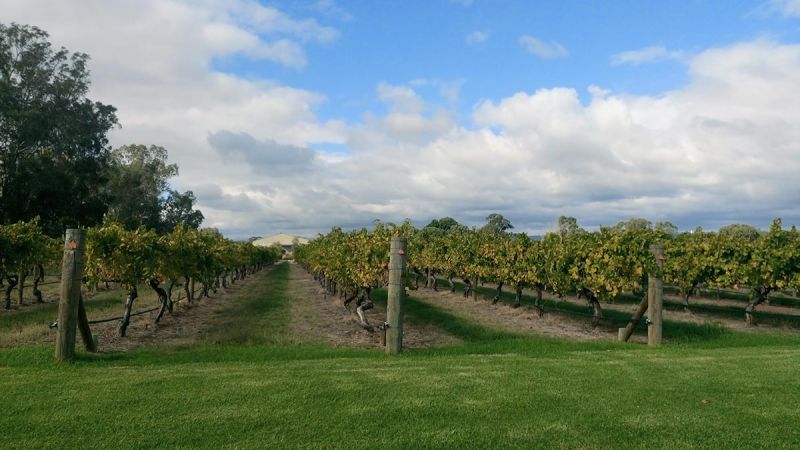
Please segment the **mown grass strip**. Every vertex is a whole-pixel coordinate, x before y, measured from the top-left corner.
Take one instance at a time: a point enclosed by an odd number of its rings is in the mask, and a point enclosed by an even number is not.
[[[249,282],[236,296],[238,300],[222,309],[218,318],[212,327],[204,334],[204,339],[207,343],[220,344],[255,344],[278,343],[285,338],[290,316],[290,308],[289,299],[286,293],[288,283],[289,263],[280,263],[265,274]]]

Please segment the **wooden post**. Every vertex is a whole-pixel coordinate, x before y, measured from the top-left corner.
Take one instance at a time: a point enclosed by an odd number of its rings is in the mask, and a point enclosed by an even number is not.
[[[663,268],[664,254],[663,247],[659,245],[654,245],[650,247],[654,255],[657,266],[657,272],[648,275],[648,312],[649,323],[648,326],[648,346],[659,346],[662,342],[662,331],[663,317],[662,313],[663,303]]]
[[[471,293],[473,301],[477,301],[477,293],[478,281],[478,277],[479,276],[475,275],[472,278],[472,291]]]
[[[386,350],[386,354],[396,354],[402,352],[403,322],[403,316],[404,312],[403,301],[405,294],[405,282],[407,254],[407,242],[405,238],[397,237],[393,237],[391,241],[390,250],[388,289],[387,311]]]
[[[78,310],[78,328],[87,351],[92,352],[97,352],[97,339],[92,335],[82,296],[80,296]]]
[[[625,328],[618,328],[618,340],[626,343],[632,334],[635,327],[647,309],[649,305],[650,293],[651,290],[648,282],[648,294],[640,303],[635,313],[631,319],[628,323]]]
[[[81,292],[81,283],[83,272],[83,261],[84,243],[82,230],[76,229],[67,229],[65,236],[65,247],[62,262],[61,284],[58,319],[58,330],[56,342],[55,357],[56,361],[71,361],[74,357],[77,321]]]

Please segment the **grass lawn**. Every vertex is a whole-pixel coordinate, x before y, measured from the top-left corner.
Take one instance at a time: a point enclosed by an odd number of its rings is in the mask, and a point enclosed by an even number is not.
[[[437,324],[464,341],[463,345],[410,352],[391,358],[377,350],[335,349],[320,344],[295,345],[287,337],[290,307],[286,293],[288,268],[285,264],[249,282],[247,299],[227,310],[202,342],[186,347],[153,348],[124,354],[81,355],[75,364],[58,366],[52,362],[52,347],[18,347],[0,350],[0,408],[5,415],[0,448],[176,447],[363,448],[800,448],[800,338],[784,335],[750,335],[699,328],[688,335],[685,329],[666,330],[664,335],[691,336],[655,350],[634,344],[572,342],[514,335],[481,327],[409,298],[406,312],[415,320]]]

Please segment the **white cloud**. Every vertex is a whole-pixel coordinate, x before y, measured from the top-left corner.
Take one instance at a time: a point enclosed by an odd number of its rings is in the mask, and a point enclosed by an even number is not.
[[[420,97],[410,87],[392,85],[385,82],[380,82],[377,88],[378,95],[381,100],[389,104],[394,108],[401,111],[416,113],[421,112],[424,107],[424,103]]]
[[[462,89],[466,81],[465,79],[445,80],[436,78],[430,79],[425,79],[422,78],[409,81],[409,85],[416,87],[421,87],[430,86],[436,88],[438,93],[446,102],[448,106],[453,107],[458,103]]]
[[[335,0],[318,0],[309,6],[310,9],[324,14],[327,16],[343,21],[349,21],[353,19],[352,14],[342,7],[338,5]]]
[[[685,52],[677,51],[670,51],[661,46],[652,46],[640,49],[622,52],[611,56],[612,64],[618,65],[625,64],[637,65],[647,63],[659,62],[669,60],[675,60],[679,61],[685,59]]]
[[[473,31],[467,35],[465,39],[466,43],[473,45],[477,45],[485,43],[489,38],[489,33],[482,31]]]
[[[135,142],[164,145],[170,152],[170,159],[180,166],[180,175],[175,181],[178,189],[196,189],[202,185],[215,185],[244,205],[242,194],[261,207],[233,220],[229,212],[199,195],[199,205],[207,217],[206,225],[217,226],[230,233],[250,233],[264,215],[286,219],[278,210],[283,203],[268,196],[260,196],[246,189],[247,184],[260,182],[264,184],[275,175],[268,170],[252,171],[258,155],[238,153],[224,154],[213,148],[207,139],[209,134],[232,129],[249,136],[264,148],[277,141],[286,148],[305,148],[311,142],[344,142],[346,126],[340,121],[320,122],[313,109],[326,99],[317,93],[214,71],[211,67],[214,59],[238,54],[257,59],[267,59],[293,68],[305,64],[304,45],[330,42],[338,32],[308,19],[295,19],[273,8],[265,7],[254,1],[211,2],[187,2],[172,0],[53,2],[42,0],[2,1],[0,9],[1,20],[36,25],[50,32],[52,44],[91,54],[91,98],[117,107],[122,128],[113,131],[110,137],[114,146]],[[300,176],[314,169],[296,170],[285,171]]]
[[[400,220],[409,217],[422,222],[436,216],[449,215],[476,224],[493,211],[506,215],[521,230],[542,231],[561,214],[575,215],[585,225],[609,224],[632,215],[709,228],[728,222],[752,222],[763,225],[779,214],[788,223],[800,223],[800,107],[800,46],[760,40],[711,49],[686,57],[688,84],[653,96],[629,95],[590,85],[588,103],[582,102],[574,86],[555,86],[484,101],[474,106],[469,125],[458,123],[452,110],[428,99],[437,97],[445,82],[420,79],[406,85],[379,83],[374,95],[389,105],[385,114],[365,114],[359,123],[320,119],[315,110],[327,100],[324,94],[214,71],[212,61],[232,55],[251,55],[285,38],[301,48],[330,40],[331,34],[305,19],[267,11],[259,20],[235,19],[255,3],[184,2],[163,0],[132,2],[7,1],[0,3],[2,20],[35,24],[51,32],[54,44],[90,54],[93,85],[90,98],[117,106],[123,127],[111,135],[114,146],[134,142],[164,145],[181,169],[176,188],[194,190],[210,225],[239,238],[282,231],[311,235],[335,225],[350,227],[368,225],[372,219]],[[311,149],[318,143],[336,143],[353,151],[333,158]]]
[[[562,45],[556,42],[552,42],[548,43],[529,35],[524,35],[519,38],[519,43],[529,52],[543,59],[565,58],[569,55],[569,51]]]
[[[300,68],[306,66],[306,61],[305,54],[301,46],[294,42],[287,39],[281,39],[276,41],[268,43],[263,43],[252,49],[245,52],[247,55],[257,59],[263,59],[270,60],[289,67]]]
[[[237,158],[247,163],[251,170],[261,174],[266,174],[278,177],[297,174],[310,169],[315,157],[315,151],[306,147],[280,144],[271,139],[257,140],[247,133],[242,132],[238,133],[227,130],[221,130],[208,135],[207,140],[210,146],[223,158]]]
[[[787,17],[800,17],[800,0],[771,0],[769,3],[769,9],[776,11],[781,14]]]
[[[250,0],[236,0],[228,3],[226,13],[238,23],[253,27],[256,31],[270,34],[283,33],[292,35],[304,41],[330,42],[338,38],[339,32],[334,28],[320,25],[315,19],[293,19],[276,8],[264,5],[256,1]]]

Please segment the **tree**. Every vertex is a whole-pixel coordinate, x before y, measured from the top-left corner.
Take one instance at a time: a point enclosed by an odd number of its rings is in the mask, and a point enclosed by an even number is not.
[[[613,228],[621,230],[643,230],[652,228],[652,223],[646,219],[642,218],[633,218],[626,221],[621,221],[616,224]]]
[[[678,235],[679,231],[677,226],[672,223],[668,221],[664,221],[655,223],[654,230],[655,230],[669,236],[674,237]]]
[[[104,214],[106,201],[100,188],[105,182],[104,171],[108,161],[108,147],[107,132],[117,124],[115,108],[86,98],[89,87],[88,54],[70,53],[66,48],[54,49],[48,41],[48,34],[38,27],[13,24],[0,24],[0,223],[12,223],[40,216],[45,231],[53,236],[61,233],[66,225],[91,225],[99,222]]]
[[[149,147],[134,144],[123,146],[113,150],[108,191],[112,199],[109,206],[108,215],[110,220],[121,224],[127,229],[131,230],[143,226],[152,229],[161,229],[161,195],[168,191],[168,180],[178,174],[178,166],[167,162],[168,153],[165,148],[153,145]],[[179,203],[191,202],[192,198],[173,199]],[[180,207],[174,213],[181,214],[180,208],[186,206],[174,203],[170,206]],[[193,211],[189,205],[190,214],[191,217]]]
[[[759,229],[751,225],[745,224],[732,224],[721,227],[718,233],[722,236],[728,237],[732,236],[744,239],[750,241],[756,241],[762,233]]]
[[[460,228],[464,228],[464,226],[451,217],[444,217],[439,219],[434,219],[424,228],[435,228],[440,229],[445,231],[449,231]]]
[[[558,220],[558,234],[564,239],[569,238],[576,234],[580,233],[585,232],[582,228],[578,226],[576,218],[568,216],[560,216]]]
[[[492,213],[486,217],[486,223],[481,229],[481,231],[492,233],[502,233],[510,229],[514,228],[510,221],[504,217],[500,214],[496,213]]]
[[[166,198],[161,201],[161,209],[160,225],[158,230],[160,234],[171,232],[177,225],[183,225],[197,230],[205,217],[200,210],[193,209],[196,199],[192,191],[190,190],[183,193],[173,190],[169,190]]]

